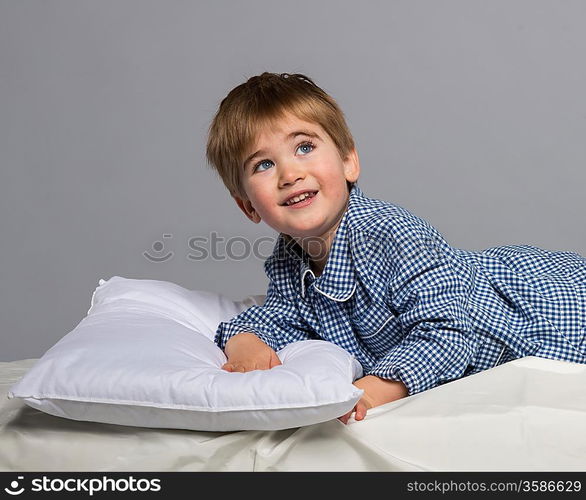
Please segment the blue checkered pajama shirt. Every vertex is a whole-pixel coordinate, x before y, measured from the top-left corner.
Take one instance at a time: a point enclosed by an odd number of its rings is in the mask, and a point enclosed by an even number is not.
[[[241,332],[252,332],[275,350],[298,340],[321,339],[335,343],[356,357],[365,373],[404,382],[410,395],[527,355],[586,364],[586,258],[574,252],[546,250],[529,245],[512,245],[496,247],[477,252],[451,247],[434,227],[398,205],[366,197],[356,184],[351,191],[347,210],[340,223],[322,274],[316,277],[310,268],[308,256],[291,240],[281,233],[271,256],[263,265],[269,281],[265,304],[254,306],[218,326],[215,341],[222,349],[230,337]]]

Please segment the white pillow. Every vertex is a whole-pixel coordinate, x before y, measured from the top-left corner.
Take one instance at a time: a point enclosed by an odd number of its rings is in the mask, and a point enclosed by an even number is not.
[[[283,364],[268,370],[257,370],[245,373],[229,373],[220,368],[226,361],[224,353],[212,340],[217,326],[253,304],[262,302],[264,296],[251,296],[243,301],[234,301],[213,292],[191,291],[169,282],[114,277],[107,281],[102,280],[94,293],[88,314],[75,328],[44,354],[22,379],[11,388],[8,396],[21,398],[30,406],[50,414],[71,419],[133,426],[218,431],[253,430],[273,430],[303,426],[334,419],[350,410],[363,393],[351,383],[363,374],[360,364],[348,353],[334,344],[319,339],[292,343],[277,353]]]

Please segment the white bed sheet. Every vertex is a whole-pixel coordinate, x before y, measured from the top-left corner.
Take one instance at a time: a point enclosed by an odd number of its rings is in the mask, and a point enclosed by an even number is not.
[[[18,399],[7,400],[6,394],[10,386],[31,367],[35,359],[0,363],[0,471],[586,471],[586,366],[531,357],[507,363],[495,368],[371,410],[363,422],[350,421],[347,426],[336,420],[305,427],[279,431],[201,432],[140,428],[73,421],[52,416],[27,407]]]

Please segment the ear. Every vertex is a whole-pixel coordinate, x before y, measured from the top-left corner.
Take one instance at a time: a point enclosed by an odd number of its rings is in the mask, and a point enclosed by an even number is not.
[[[257,224],[261,221],[261,217],[258,214],[249,200],[240,198],[233,195],[235,201],[238,206],[246,216],[248,218],[252,221]]]
[[[358,155],[355,147],[348,153],[347,158],[343,160],[344,165],[344,169],[345,179],[350,182],[355,182],[358,180],[360,173],[360,163]]]

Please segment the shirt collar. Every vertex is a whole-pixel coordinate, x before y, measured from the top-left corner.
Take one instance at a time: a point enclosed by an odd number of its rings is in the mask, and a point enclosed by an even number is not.
[[[266,274],[276,284],[279,291],[292,300],[296,300],[298,296],[305,298],[307,288],[313,282],[316,290],[332,300],[339,301],[346,301],[352,296],[356,288],[356,279],[349,239],[349,228],[352,211],[364,193],[355,184],[350,191],[348,206],[342,217],[330,249],[326,265],[320,276],[316,277],[311,269],[308,255],[290,238],[282,233],[278,237],[273,253],[264,264]]]

